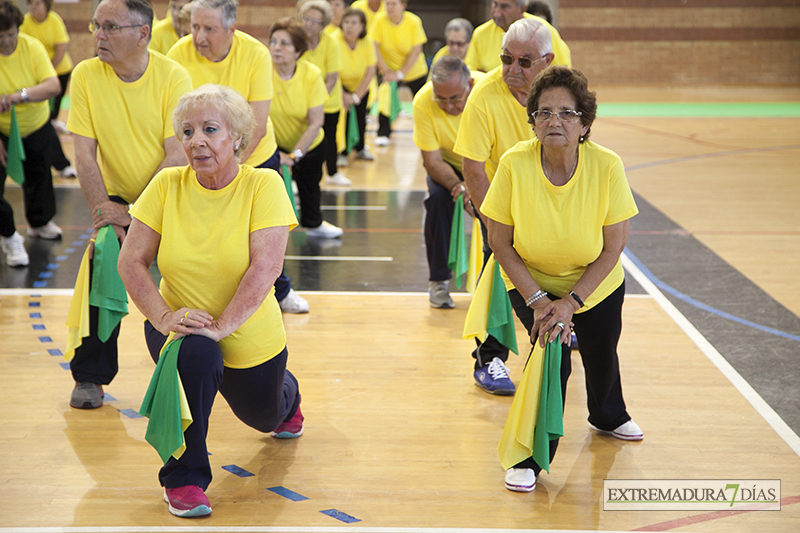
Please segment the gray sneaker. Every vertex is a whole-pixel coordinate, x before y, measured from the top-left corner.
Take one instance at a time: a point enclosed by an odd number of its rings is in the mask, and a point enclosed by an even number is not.
[[[73,390],[70,401],[70,405],[75,408],[82,409],[95,409],[102,406],[104,393],[102,386],[92,383],[84,382],[77,383]]]
[[[432,308],[451,309],[455,307],[454,302],[450,296],[449,291],[449,281],[429,281],[429,301]]]

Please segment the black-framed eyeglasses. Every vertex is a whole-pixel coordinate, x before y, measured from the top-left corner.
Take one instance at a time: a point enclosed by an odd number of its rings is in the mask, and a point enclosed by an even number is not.
[[[509,54],[500,54],[499,57],[502,63],[509,66],[513,64],[515,60],[518,62],[521,68],[525,69],[529,68],[535,63],[546,57],[546,55],[540,57],[535,59],[530,58],[526,57],[519,57],[517,58]]]
[[[530,114],[535,122],[539,122],[543,123],[548,122],[555,116],[562,122],[571,123],[577,122],[582,115],[581,112],[573,110],[564,110],[554,113],[548,110],[538,110]]]
[[[456,104],[461,102],[465,100],[467,91],[466,90],[461,94],[446,98],[439,96],[434,93],[432,95],[432,100],[437,103],[442,104]]]
[[[127,28],[131,28],[144,26],[144,24],[140,24],[126,25],[121,26],[113,23],[105,23],[101,25],[93,21],[89,23],[88,28],[91,33],[96,34],[101,28],[106,35],[114,35],[119,33],[122,29]]]

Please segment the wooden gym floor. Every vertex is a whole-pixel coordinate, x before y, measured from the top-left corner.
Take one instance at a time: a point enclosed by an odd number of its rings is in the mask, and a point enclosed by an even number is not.
[[[107,404],[95,411],[76,411],[67,405],[72,383],[61,354],[66,340],[65,316],[91,218],[75,182],[57,179],[59,210],[56,220],[65,230],[64,240],[54,243],[27,241],[32,266],[18,270],[0,266],[0,373],[4,378],[0,398],[0,533],[75,531],[317,531],[444,531],[487,530],[785,532],[800,530],[800,288],[800,228],[798,164],[800,160],[800,89],[700,88],[694,89],[600,88],[601,109],[592,138],[622,155],[641,213],[634,219],[625,259],[628,280],[620,354],[628,410],[646,433],[644,441],[631,444],[593,433],[587,426],[582,367],[576,353],[567,396],[565,434],[549,474],[543,473],[533,494],[507,492],[495,450],[512,399],[487,395],[472,384],[471,342],[460,338],[469,296],[458,291],[455,310],[432,310],[426,301],[427,268],[421,231],[425,178],[407,119],[400,119],[391,147],[376,149],[375,163],[353,162],[343,171],[355,182],[351,188],[327,188],[323,199],[325,218],[346,228],[340,244],[307,242],[302,229],[293,231],[285,264],[295,286],[312,305],[308,315],[285,315],[291,369],[300,379],[306,433],[295,441],[277,441],[241,425],[220,397],[212,416],[209,439],[214,478],[208,492],[214,512],[208,519],[187,521],[169,515],[156,476],[160,460],[143,438],[147,420],[135,416],[153,368],[143,342],[142,318],[134,306],[122,324],[120,373],[107,389]],[[604,479],[781,479],[782,510],[778,512],[604,512],[600,495]],[[25,233],[19,189],[7,184],[6,195],[14,205],[20,232]],[[509,359],[513,379],[518,382],[527,352]],[[241,477],[222,468],[231,464],[253,475]],[[68,156],[73,152],[70,137],[62,137]],[[519,346],[529,345],[519,326]]]

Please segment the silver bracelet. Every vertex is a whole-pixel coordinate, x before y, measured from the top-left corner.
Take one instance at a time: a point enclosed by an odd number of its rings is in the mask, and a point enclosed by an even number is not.
[[[546,292],[540,289],[535,293],[529,297],[525,300],[525,304],[529,307],[530,305],[547,296]]]

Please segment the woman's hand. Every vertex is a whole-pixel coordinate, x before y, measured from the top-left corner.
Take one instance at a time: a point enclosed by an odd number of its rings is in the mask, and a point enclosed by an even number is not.
[[[557,334],[561,334],[561,344],[571,345],[571,337],[572,317],[575,310],[574,306],[567,299],[560,299],[551,302],[541,309],[534,309],[534,324],[531,330],[531,343],[536,343],[537,336],[540,347],[545,348],[545,339],[548,334],[550,335],[550,342],[552,342]]]
[[[397,75],[397,71],[395,71],[390,69],[383,73],[383,81],[388,82],[394,82],[399,81],[399,79]]]
[[[355,104],[355,101],[353,97],[353,94],[345,91],[343,91],[343,103],[344,107],[349,108],[350,106]]]
[[[9,111],[13,105],[18,105],[21,101],[21,97],[18,92],[13,93],[5,94],[0,95],[0,113],[5,113]]]
[[[162,334],[167,335],[171,332],[177,332],[176,339],[191,334],[200,334],[203,329],[212,324],[214,318],[207,312],[200,309],[181,308],[176,311],[171,311],[164,314],[156,327]]]
[[[218,321],[213,321],[208,325],[201,328],[193,329],[191,333],[195,335],[205,336],[217,342],[226,337],[229,334],[224,332],[220,325]]]
[[[295,160],[290,157],[290,155],[286,153],[281,151],[282,152],[279,152],[280,159],[280,163],[281,165],[285,165],[291,168],[294,164]]]

